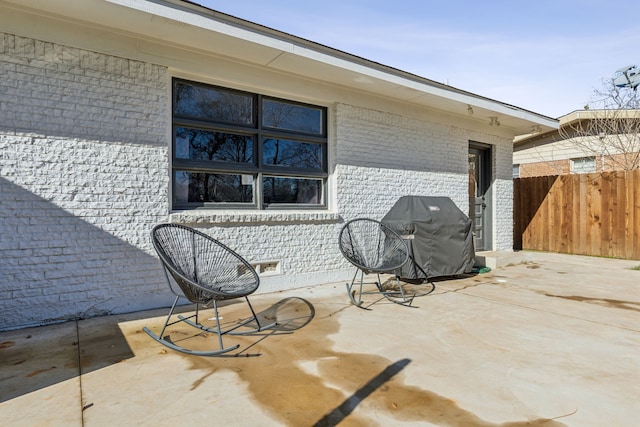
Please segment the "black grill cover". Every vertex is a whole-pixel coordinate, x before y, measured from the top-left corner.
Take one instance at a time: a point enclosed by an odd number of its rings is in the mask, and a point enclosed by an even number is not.
[[[472,220],[460,210],[449,197],[402,196],[382,219],[382,223],[396,232],[404,238],[409,247],[410,253],[416,265],[410,261],[401,269],[400,277],[410,279],[419,279],[468,273],[472,271],[475,261],[472,230]]]

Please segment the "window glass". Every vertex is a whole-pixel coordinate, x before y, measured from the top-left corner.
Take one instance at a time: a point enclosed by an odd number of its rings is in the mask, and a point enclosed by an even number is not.
[[[284,102],[271,99],[264,99],[262,104],[263,110],[262,125],[266,127],[285,130],[302,132],[310,134],[323,135],[324,128],[323,123],[323,110],[319,108]]]
[[[316,209],[326,208],[326,181],[328,177],[326,108],[279,99],[269,98],[259,94],[243,92],[175,78],[173,82],[173,106],[172,185],[174,209],[193,209],[201,207],[213,207],[228,208],[228,204],[260,209],[279,204],[284,208],[294,205]]]
[[[251,163],[253,160],[253,139],[251,136],[179,127],[175,128],[175,157],[179,159],[206,160],[242,163]]]
[[[174,198],[175,202],[180,204],[197,203],[249,203],[253,202],[253,179],[252,175],[230,174],[201,173],[182,171],[176,171],[174,177]]]
[[[210,86],[205,87],[201,86],[188,84],[184,82],[176,82],[174,90],[174,114],[178,115],[187,116],[199,119],[243,125],[251,125],[254,123],[253,116],[253,96],[246,94],[225,90]]]
[[[571,165],[570,165],[572,173],[591,173],[596,172],[596,163],[594,157],[584,157],[582,158],[571,159]]]
[[[281,139],[267,138],[263,140],[263,161],[266,166],[283,166],[301,168],[323,170],[322,148],[321,144],[307,143]]]
[[[263,198],[265,204],[297,204],[318,205],[322,203],[322,180],[316,179],[289,178],[279,177],[265,176],[262,181],[263,189]]]

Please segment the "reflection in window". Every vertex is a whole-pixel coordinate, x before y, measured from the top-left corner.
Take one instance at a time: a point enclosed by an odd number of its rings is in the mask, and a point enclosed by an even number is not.
[[[322,170],[323,166],[322,161],[322,146],[319,144],[298,142],[289,140],[268,138],[263,140],[263,161],[265,165],[272,165],[287,166],[299,168],[313,169]]]
[[[279,129],[302,132],[310,134],[323,135],[323,110],[319,108],[315,108],[307,106],[268,99],[264,99],[262,104],[263,108],[262,126]]]
[[[198,203],[249,203],[253,202],[253,177],[245,175],[231,174],[217,174],[177,171],[174,176],[174,201],[179,204]]]
[[[178,127],[175,130],[175,156],[180,159],[209,160],[242,163],[250,163],[253,159],[253,138],[250,136]]]
[[[325,188],[328,176],[326,108],[198,83],[175,78],[173,82],[173,117],[172,184],[174,209],[191,209],[213,207],[228,208],[230,203],[237,207],[263,209],[272,205],[297,205],[303,208],[326,209]]]
[[[249,125],[253,124],[253,96],[236,92],[223,90],[215,87],[194,85],[183,82],[176,82],[174,90],[175,101],[174,110],[174,115],[180,115],[203,119],[242,125]]]
[[[266,204],[297,204],[318,205],[322,203],[322,180],[316,179],[286,178],[265,176],[262,181],[263,187],[263,199]]]

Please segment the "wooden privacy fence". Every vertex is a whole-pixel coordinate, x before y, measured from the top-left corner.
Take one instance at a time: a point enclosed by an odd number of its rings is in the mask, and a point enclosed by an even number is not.
[[[629,171],[522,178],[514,179],[514,248],[630,259],[640,259],[640,170]]]

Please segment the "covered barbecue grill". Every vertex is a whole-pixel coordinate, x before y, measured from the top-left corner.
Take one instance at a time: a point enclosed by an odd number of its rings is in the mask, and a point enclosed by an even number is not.
[[[422,279],[441,276],[447,276],[472,272],[475,261],[475,253],[473,243],[472,220],[460,210],[449,197],[402,196],[384,217],[381,222],[404,238],[409,247],[411,259],[401,269],[399,276],[406,279]]]

